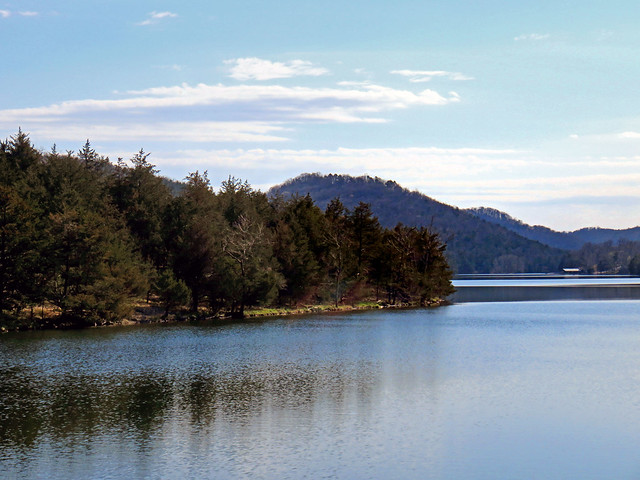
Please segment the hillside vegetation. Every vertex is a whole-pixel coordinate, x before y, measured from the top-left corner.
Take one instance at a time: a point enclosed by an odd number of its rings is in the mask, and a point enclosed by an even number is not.
[[[486,221],[500,225],[526,238],[554,247],[567,250],[577,250],[587,243],[598,244],[609,242],[616,243],[627,241],[635,242],[640,241],[640,227],[618,230],[593,227],[581,229],[569,232],[559,232],[543,226],[532,226],[512,217],[508,214],[495,209],[483,207],[466,209],[466,211]]]
[[[399,223],[419,227],[427,227],[438,233],[447,244],[447,257],[453,269],[459,273],[554,272],[561,268],[566,252],[524,237],[502,226],[486,221],[467,211],[437,201],[421,193],[409,191],[394,182],[366,176],[304,174],[271,189],[268,195],[275,196],[309,195],[321,208],[334,198],[338,196],[345,206],[352,208],[360,202],[368,203],[382,225],[388,228]]]

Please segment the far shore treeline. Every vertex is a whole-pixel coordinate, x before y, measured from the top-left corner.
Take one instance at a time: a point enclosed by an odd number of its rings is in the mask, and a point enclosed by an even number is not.
[[[246,183],[229,176],[215,193],[205,172],[192,172],[179,189],[161,177],[142,149],[128,161],[120,159],[114,164],[94,151],[88,141],[79,152],[42,152],[34,148],[27,134],[21,131],[0,145],[0,328],[33,328],[116,323],[131,316],[136,302],[155,304],[166,313],[191,310],[192,315],[227,315],[242,318],[248,306],[289,306],[351,302],[367,300],[390,303],[429,304],[452,293],[451,272],[444,254],[445,246],[436,234],[426,229],[400,225],[390,229],[382,228],[367,204],[361,203],[349,211],[336,197],[323,211],[309,196],[269,198]]]

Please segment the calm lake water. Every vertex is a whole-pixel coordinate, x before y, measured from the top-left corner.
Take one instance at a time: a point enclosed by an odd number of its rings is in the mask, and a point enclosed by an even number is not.
[[[427,310],[380,311],[277,319],[231,325],[177,325],[0,335],[0,478],[152,478],[174,478],[514,479],[640,479],[640,301],[635,299],[492,302],[476,301]]]

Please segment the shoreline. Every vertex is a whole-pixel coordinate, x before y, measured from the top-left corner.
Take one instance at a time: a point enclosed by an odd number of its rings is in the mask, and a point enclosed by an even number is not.
[[[372,302],[362,302],[358,304],[346,304],[337,306],[328,304],[303,306],[294,308],[286,307],[265,307],[246,310],[244,318],[234,318],[228,313],[209,315],[201,315],[197,316],[190,312],[178,313],[171,313],[164,319],[162,314],[145,314],[141,312],[121,322],[108,325],[99,325],[91,328],[96,328],[114,326],[130,326],[160,323],[180,323],[192,321],[219,321],[227,323],[240,323],[247,320],[263,318],[294,316],[302,316],[326,313],[346,313],[360,311],[369,311],[387,309],[434,308],[452,304],[449,300],[437,298],[430,301],[423,305],[416,303],[404,303],[392,304]],[[157,307],[150,306],[149,309],[157,309]]]
[[[136,307],[134,313],[128,317],[118,322],[82,326],[78,325],[52,324],[19,328],[12,328],[0,327],[0,333],[57,330],[76,330],[100,328],[139,326],[157,324],[174,324],[192,322],[213,322],[236,323],[254,319],[293,316],[305,316],[314,314],[347,313],[352,312],[391,309],[434,308],[452,304],[452,302],[446,299],[434,298],[422,305],[418,303],[408,303],[388,304],[384,302],[364,302],[336,306],[327,304],[317,305],[310,305],[293,308],[287,307],[265,307],[246,310],[244,318],[234,318],[228,313],[209,315],[196,315],[191,312],[173,312],[164,317],[164,309],[155,305],[140,305]]]

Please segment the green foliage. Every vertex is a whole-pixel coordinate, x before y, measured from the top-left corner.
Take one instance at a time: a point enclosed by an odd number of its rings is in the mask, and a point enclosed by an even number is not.
[[[162,268],[167,265],[168,255],[164,239],[166,212],[172,199],[170,191],[163,179],[157,176],[155,166],[146,160],[150,155],[141,150],[131,159],[132,167],[128,167],[122,163],[117,166],[115,174],[110,186],[110,194],[116,207],[126,220],[128,228],[137,241],[143,258],[158,268]]]
[[[172,265],[177,277],[183,280],[190,289],[192,302],[192,312],[197,312],[205,296],[209,296],[210,305],[216,309],[220,307],[221,294],[218,290],[220,275],[220,261],[222,249],[221,239],[219,233],[224,224],[206,172],[202,174],[196,171],[188,176],[185,188],[181,196],[173,200],[170,210],[171,218],[168,223],[169,247],[172,253]]]
[[[421,304],[427,304],[432,298],[443,298],[454,292],[450,282],[452,275],[444,254],[446,248],[440,241],[438,235],[423,227],[419,229],[398,224],[393,230],[385,232],[382,245],[375,263],[376,268],[375,273],[378,284],[384,286],[387,293],[387,299],[390,303],[403,302],[417,302]]]
[[[21,132],[0,144],[0,325],[29,327],[50,326],[81,326],[117,322],[130,315],[134,304],[144,298],[157,300],[165,312],[189,304],[193,312],[213,314],[221,310],[241,319],[246,308],[331,300],[336,306],[345,301],[374,300],[374,292],[383,289],[396,300],[427,303],[431,297],[450,294],[450,274],[438,236],[427,230],[398,226],[392,232],[381,227],[369,204],[361,202],[350,210],[336,197],[323,212],[309,196],[270,199],[263,193],[252,189],[248,183],[232,177],[222,182],[219,193],[214,193],[206,173],[193,172],[178,188],[161,177],[142,149],[126,163],[121,158],[115,166],[99,155],[88,140],[77,153],[42,153],[33,148],[27,134]],[[40,317],[35,319],[35,307],[39,307]]]
[[[161,303],[165,309],[165,317],[167,316],[170,310],[176,307],[185,305],[190,302],[190,294],[189,289],[184,281],[176,278],[172,271],[167,269],[161,272],[154,283],[153,288],[154,292],[159,296]]]
[[[378,219],[373,214],[370,205],[360,201],[348,217],[349,226],[353,233],[353,241],[356,260],[356,276],[368,273],[372,260],[376,254],[376,250],[379,246],[381,239],[381,229]]]
[[[23,307],[31,295],[35,294],[31,282],[36,280],[38,274],[35,262],[36,245],[34,241],[36,229],[36,219],[31,208],[21,197],[16,189],[0,184],[0,315],[10,311],[16,311]]]
[[[284,278],[284,284],[279,293],[279,303],[297,304],[302,301],[309,300],[314,295],[323,280],[323,269],[321,263],[325,255],[324,234],[326,224],[323,212],[315,205],[309,196],[303,197],[295,196],[286,201],[280,198],[274,199],[272,203],[277,217],[273,224],[274,242],[274,253],[280,265],[280,270]]]
[[[109,180],[105,160],[98,156],[87,141],[79,157],[55,153],[41,154],[31,146],[27,136],[20,133],[1,148],[0,161],[4,168],[0,190],[0,314],[5,317],[10,316],[32,326],[37,323],[32,314],[26,319],[23,312],[45,304],[57,307],[59,313],[56,323],[79,325],[117,321],[129,314],[132,299],[143,294],[148,287],[149,268],[139,257],[129,231],[112,205],[106,187]],[[49,319],[40,318],[40,322],[48,323]]]

